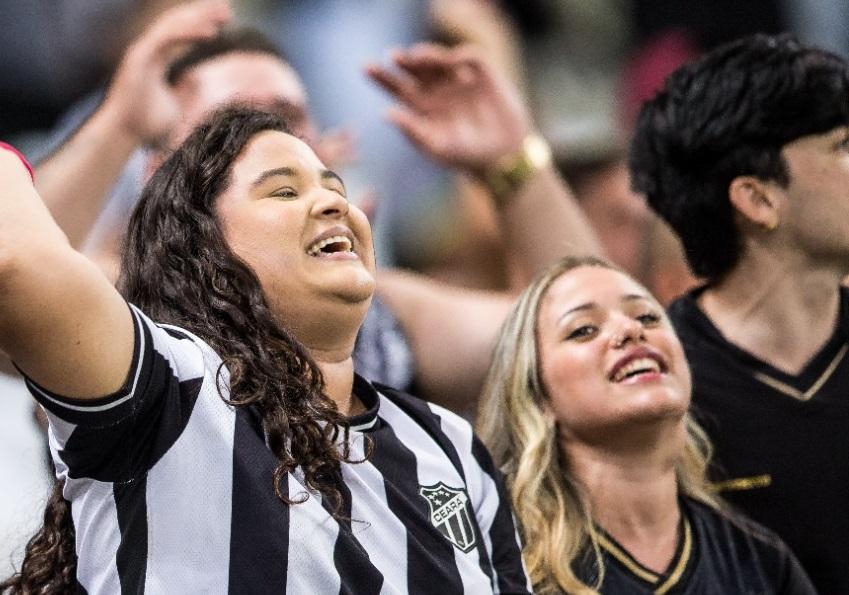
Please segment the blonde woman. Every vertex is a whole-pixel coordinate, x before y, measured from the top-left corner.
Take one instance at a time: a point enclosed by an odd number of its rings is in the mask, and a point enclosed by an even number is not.
[[[711,446],[700,428],[689,418],[690,374],[683,350],[661,306],[640,284],[603,261],[592,259],[564,259],[542,273],[524,293],[503,327],[481,404],[480,433],[508,478],[512,499],[524,536],[526,565],[537,593],[697,593],[701,594],[772,593],[816,593],[792,553],[776,537],[760,527],[729,516],[711,491],[704,477]]]

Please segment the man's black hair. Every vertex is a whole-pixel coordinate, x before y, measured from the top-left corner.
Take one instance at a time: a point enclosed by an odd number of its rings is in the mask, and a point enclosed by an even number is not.
[[[734,177],[749,175],[786,186],[790,182],[788,169],[780,151],[785,144],[804,136],[823,133],[849,122],[849,70],[845,61],[837,55],[799,44],[791,35],[769,36],[758,34],[722,46],[672,73],[657,96],[642,107],[631,146],[629,163],[634,190],[645,195],[652,208],[671,225],[682,241],[690,267],[696,275],[715,281],[734,267],[738,260],[742,244],[727,190]]]
[[[207,39],[201,40],[191,45],[187,51],[176,59],[169,67],[166,74],[166,79],[169,84],[174,85],[184,73],[199,64],[230,53],[252,53],[267,54],[277,58],[283,62],[289,63],[284,53],[279,47],[260,31],[249,28],[239,28],[237,29],[224,29],[217,36]]]

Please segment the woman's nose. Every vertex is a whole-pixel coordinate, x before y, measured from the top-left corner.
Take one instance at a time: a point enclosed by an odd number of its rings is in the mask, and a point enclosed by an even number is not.
[[[317,191],[317,196],[313,205],[312,211],[314,216],[321,217],[339,217],[347,215],[349,208],[349,204],[346,198],[336,191],[322,188]]]
[[[644,328],[639,321],[627,316],[622,316],[616,321],[611,334],[611,345],[615,348],[621,348],[630,343],[636,343],[645,339]]]

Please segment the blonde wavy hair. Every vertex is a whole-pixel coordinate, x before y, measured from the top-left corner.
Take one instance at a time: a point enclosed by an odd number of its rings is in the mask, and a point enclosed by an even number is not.
[[[507,479],[514,508],[522,528],[524,543],[523,556],[536,593],[597,594],[604,572],[599,545],[588,501],[570,472],[558,446],[554,419],[542,409],[547,397],[539,372],[537,345],[537,320],[541,301],[554,281],[572,269],[589,266],[621,271],[606,261],[592,257],[569,258],[558,261],[542,272],[522,294],[502,328],[481,400],[478,422],[478,432]],[[683,455],[677,467],[678,491],[719,511],[722,505],[707,481],[706,472],[712,449],[705,432],[687,415],[687,438]],[[576,575],[573,566],[584,556],[594,557],[598,572],[596,583],[589,586]]]

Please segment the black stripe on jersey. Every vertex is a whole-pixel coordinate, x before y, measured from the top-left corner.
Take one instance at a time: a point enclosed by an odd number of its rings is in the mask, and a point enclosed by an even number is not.
[[[362,523],[363,521],[351,518],[352,510],[352,498],[350,490],[341,477],[341,471],[336,474],[335,483],[340,492],[341,500],[338,512],[334,511],[332,503],[322,497],[322,506],[331,516],[336,512],[339,531],[334,547],[333,557],[335,566],[340,578],[340,595],[380,593],[384,580],[382,573],[371,563],[367,552],[353,534],[352,529],[352,521]]]
[[[425,402],[406,394],[381,385],[379,390],[384,394],[389,393],[393,402],[421,426],[435,441],[443,450],[465,483],[466,479],[459,455],[453,443],[441,429],[441,418],[435,414]],[[476,540],[476,547],[479,557],[479,565],[482,571],[489,579],[493,581],[493,571],[489,553],[482,537],[480,527],[477,522],[472,522]],[[475,520],[475,515],[470,504],[467,504],[471,518]],[[504,505],[501,499],[500,506]],[[513,527],[511,518],[510,526]],[[512,540],[515,542],[515,535]],[[524,571],[522,575],[524,580]]]
[[[447,456],[465,484],[466,478],[459,456],[454,445],[441,429],[441,419],[435,415],[424,401],[383,385],[375,384],[376,389],[389,398],[410,417],[420,425],[434,440],[440,446]]]
[[[67,422],[77,425],[107,425],[115,423],[129,415],[135,407],[133,393],[139,393],[138,387],[150,377],[151,365],[147,353],[153,351],[151,334],[148,328],[140,319],[139,314],[130,308],[134,329],[134,343],[132,360],[125,382],[121,388],[109,395],[95,399],[74,399],[59,395],[42,387],[28,377],[19,369],[24,377],[28,388],[34,397],[46,410]]]
[[[116,564],[122,593],[140,594],[144,593],[148,550],[148,538],[146,492],[146,476],[138,480],[125,483],[113,483],[113,492],[116,505],[120,537],[120,541],[116,555]]]
[[[229,593],[233,595],[261,594],[276,595],[286,592],[288,559],[279,553],[289,552],[289,533],[279,528],[289,526],[289,507],[274,494],[272,479],[278,460],[265,444],[264,434],[258,413],[252,407],[236,407],[235,419],[234,452],[239,452],[241,456],[233,458],[233,472],[229,586]],[[281,490],[288,497],[288,475],[282,481]],[[261,569],[262,581],[257,580],[257,569]]]
[[[168,334],[176,339],[193,341],[192,337],[187,333],[179,328],[173,327],[169,325],[156,324],[161,328]]]
[[[412,593],[433,592],[437,590],[446,593],[461,593],[463,589],[461,576],[455,562],[454,546],[431,524],[428,505],[425,499],[420,497],[416,471],[417,463],[415,455],[396,435],[390,424],[381,418],[379,431],[373,433],[374,449],[370,461],[383,475],[389,509],[400,519],[404,519],[407,530],[407,569],[408,591]]]
[[[360,400],[366,410],[358,415],[349,418],[348,422],[351,429],[357,428],[361,431],[371,428],[376,421],[378,416],[380,399],[378,393],[371,383],[356,373],[354,375],[353,392]]]
[[[68,475],[72,478],[90,478],[106,482],[125,482],[141,477],[161,459],[183,432],[190,418],[203,381],[202,377],[179,382],[169,371],[168,380],[160,387],[145,389],[155,391],[148,396],[147,402],[130,416],[107,428],[80,426],[73,431],[59,455],[68,468]],[[168,366],[167,361],[155,351],[150,359],[154,361],[154,367]],[[153,373],[152,380],[163,378],[161,374]]]
[[[491,525],[489,535],[492,548],[492,562],[497,570],[497,582],[499,591],[504,593],[511,592],[527,592],[527,578],[521,560],[521,550],[518,541],[508,494],[502,475],[496,469],[489,453],[481,441],[474,435],[472,446],[472,455],[479,466],[494,481],[499,497],[499,504]]]

